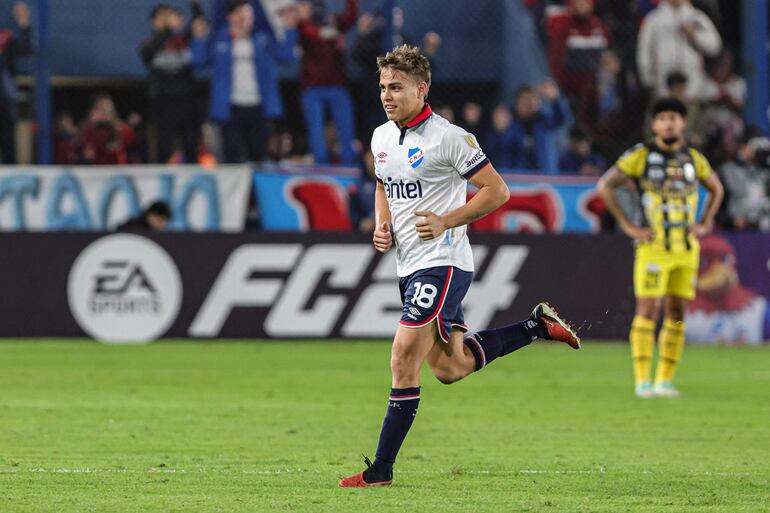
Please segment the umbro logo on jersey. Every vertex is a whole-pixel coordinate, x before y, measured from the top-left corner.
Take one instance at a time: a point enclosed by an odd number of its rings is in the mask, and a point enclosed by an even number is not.
[[[410,148],[408,151],[408,161],[411,167],[415,169],[421,165],[424,160],[424,152],[419,148]]]
[[[389,155],[383,151],[378,154],[377,155],[378,163],[383,164],[387,163],[386,162],[385,158]]]

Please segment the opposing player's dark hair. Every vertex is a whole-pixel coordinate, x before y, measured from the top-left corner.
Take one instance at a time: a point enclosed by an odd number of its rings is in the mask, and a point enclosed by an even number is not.
[[[663,112],[673,112],[678,113],[685,118],[687,117],[687,107],[682,101],[676,98],[668,97],[660,98],[654,101],[650,108],[650,114],[653,118]]]

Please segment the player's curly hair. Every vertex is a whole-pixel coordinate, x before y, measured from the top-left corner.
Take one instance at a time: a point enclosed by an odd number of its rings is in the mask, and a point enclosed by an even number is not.
[[[403,72],[420,82],[426,82],[430,87],[431,81],[431,74],[430,63],[428,59],[421,51],[418,47],[409,45],[400,45],[385,55],[377,58],[378,75],[384,70],[389,68]]]

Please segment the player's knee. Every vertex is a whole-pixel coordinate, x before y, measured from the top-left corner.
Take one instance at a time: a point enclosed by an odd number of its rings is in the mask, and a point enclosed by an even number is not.
[[[685,315],[685,309],[684,305],[668,305],[666,309],[665,315],[665,319],[675,323],[680,323],[684,321]]]
[[[652,302],[647,303],[643,303],[637,304],[635,315],[639,317],[645,318],[657,323],[659,316],[660,309],[658,305]]]
[[[413,356],[406,352],[402,352],[394,350],[391,355],[391,371],[394,378],[398,379],[407,379],[415,376],[419,374],[420,362],[416,360]]]

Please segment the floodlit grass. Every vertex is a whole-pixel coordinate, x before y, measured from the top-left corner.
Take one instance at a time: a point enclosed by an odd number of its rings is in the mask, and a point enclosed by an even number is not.
[[[80,341],[0,342],[0,512],[404,512],[726,512],[770,512],[770,348],[687,348],[678,381],[684,396],[678,399],[637,400],[632,393],[629,353],[625,344],[590,344],[578,353],[562,346],[541,345],[525,348],[458,384],[445,387],[425,373],[419,414],[399,458],[393,488],[339,490],[337,479],[362,469],[362,453],[373,456],[389,389],[388,344],[375,342],[166,342],[140,347],[111,347]]]

